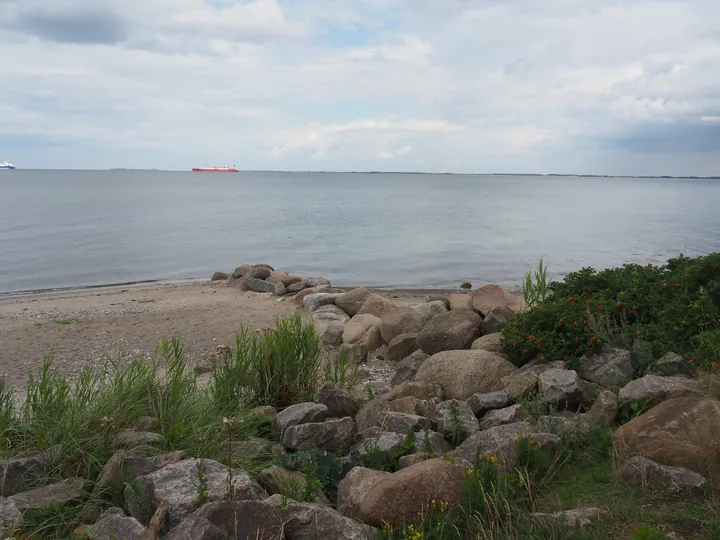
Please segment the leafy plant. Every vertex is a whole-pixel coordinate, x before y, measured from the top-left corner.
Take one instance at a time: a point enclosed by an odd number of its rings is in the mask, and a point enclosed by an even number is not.
[[[202,506],[211,502],[210,495],[209,495],[207,478],[204,473],[202,463],[202,461],[198,461],[196,465],[197,474],[198,478],[198,483],[196,487],[196,502],[198,507]]]
[[[549,283],[547,277],[547,269],[542,258],[541,258],[534,273],[529,270],[526,274],[523,289],[525,303],[528,309],[534,309],[545,300],[549,292]]]
[[[460,410],[457,401],[453,399],[450,401],[449,410],[451,418],[452,430],[452,440],[454,445],[456,446],[463,442],[467,437],[468,434],[464,424],[460,415]]]
[[[526,312],[518,315],[503,328],[502,347],[516,365],[523,365],[532,360],[548,361],[561,360],[576,368],[583,355],[593,353],[604,343],[622,342],[626,345],[630,339],[640,338],[651,344],[652,357],[658,358],[670,350],[684,355],[693,362],[706,367],[716,360],[712,352],[702,351],[713,339],[709,332],[720,329],[720,252],[695,258],[677,257],[664,266],[630,264],[598,272],[590,267],[571,273],[561,282],[554,282],[549,285],[549,294]]]
[[[324,376],[325,380],[333,383],[340,388],[350,388],[357,382],[357,370],[355,358],[348,359],[349,354],[346,349],[340,348],[336,361],[328,358],[325,365]]]
[[[618,424],[621,425],[626,423],[641,415],[651,409],[653,405],[652,398],[634,398],[620,407],[618,414]]]
[[[632,540],[664,540],[668,537],[665,534],[652,528],[648,524],[643,524],[634,531],[632,538]]]

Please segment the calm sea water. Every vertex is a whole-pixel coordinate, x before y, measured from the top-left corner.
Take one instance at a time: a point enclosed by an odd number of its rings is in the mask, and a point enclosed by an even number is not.
[[[466,279],[477,285],[492,282],[518,286],[524,272],[543,256],[555,277],[587,265],[601,268],[628,262],[662,262],[678,253],[699,254],[720,250],[720,180],[371,174],[245,172],[236,174],[115,171],[15,171],[0,171],[0,293],[98,285],[149,280],[208,278],[214,270],[230,271],[241,263],[268,263],[292,273],[326,276],[337,284],[401,287],[454,287]]]

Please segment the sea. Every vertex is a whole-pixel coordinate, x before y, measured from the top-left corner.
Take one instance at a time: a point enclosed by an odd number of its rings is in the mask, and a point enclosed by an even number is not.
[[[453,288],[468,280],[475,286],[495,282],[511,288],[520,287],[524,274],[543,258],[554,279],[584,267],[606,268],[629,262],[661,264],[677,254],[698,255],[720,250],[720,180],[701,179],[544,176],[278,172],[206,173],[120,170],[116,171],[18,170],[0,172],[0,296],[122,284],[209,279],[214,270],[230,272],[240,264],[265,263],[294,274],[328,277],[334,284],[398,288]]]

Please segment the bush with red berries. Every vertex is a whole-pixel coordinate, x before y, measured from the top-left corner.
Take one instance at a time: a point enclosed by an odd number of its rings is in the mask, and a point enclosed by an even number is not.
[[[521,366],[536,358],[542,361],[561,360],[575,365],[584,354],[591,353],[604,343],[611,342],[629,346],[636,338],[650,342],[655,359],[670,351],[682,354],[691,362],[710,368],[720,355],[720,252],[706,256],[691,258],[681,256],[671,260],[663,266],[629,264],[622,267],[600,271],[588,267],[570,274],[561,282],[551,283],[551,295],[533,310],[520,314],[503,329],[502,343],[504,350],[516,365]]]

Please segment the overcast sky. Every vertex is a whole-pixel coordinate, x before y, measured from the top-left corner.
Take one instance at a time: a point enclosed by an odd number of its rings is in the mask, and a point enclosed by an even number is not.
[[[580,173],[678,175],[720,175],[720,0],[261,0],[0,0],[0,160],[12,160],[20,167],[85,168],[124,167],[182,169],[198,166],[233,164],[242,169]]]

